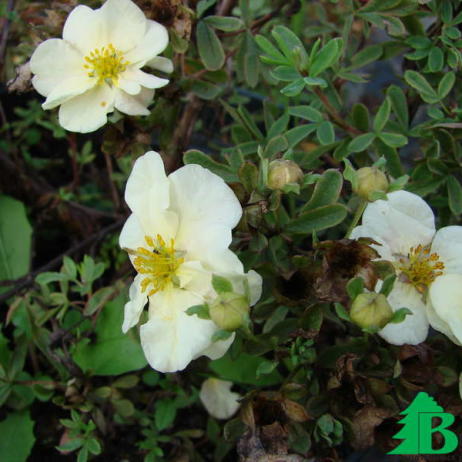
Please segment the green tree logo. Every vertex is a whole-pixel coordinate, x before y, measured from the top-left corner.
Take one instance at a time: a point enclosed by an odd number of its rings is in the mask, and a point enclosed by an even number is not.
[[[454,451],[458,445],[458,439],[454,432],[447,429],[454,422],[455,418],[452,414],[444,412],[444,409],[436,403],[436,401],[425,392],[420,392],[406,410],[400,413],[404,417],[398,422],[404,426],[393,438],[405,440],[401,444],[387,454],[406,455],[429,454],[447,454]],[[437,432],[441,434],[444,442],[443,447],[435,450],[432,446],[432,435]],[[433,427],[433,418],[438,418],[442,421],[437,425]]]

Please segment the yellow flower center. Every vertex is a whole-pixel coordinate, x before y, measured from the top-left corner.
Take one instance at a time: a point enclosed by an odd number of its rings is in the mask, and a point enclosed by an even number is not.
[[[411,284],[420,292],[423,293],[430,284],[439,276],[443,274],[444,263],[439,260],[440,256],[436,253],[430,253],[430,246],[425,246],[419,245],[416,247],[412,247],[407,257],[403,257],[399,259],[398,269],[401,270],[400,279],[404,282]]]
[[[149,286],[150,290],[148,294],[150,296],[165,289],[169,285],[174,282],[175,274],[179,267],[184,261],[175,250],[173,238],[168,246],[160,235],[157,235],[156,240],[149,236],[145,236],[145,240],[151,251],[143,247],[139,247],[134,251],[130,251],[131,255],[136,255],[133,264],[138,273],[146,275],[143,279],[141,285],[142,292],[146,291]]]
[[[130,63],[124,59],[123,55],[120,51],[116,50],[112,44],[110,44],[99,49],[92,50],[89,55],[84,58],[85,60],[84,68],[88,70],[88,76],[97,79],[97,84],[107,83],[117,85],[118,79],[120,74],[125,71],[127,67]]]

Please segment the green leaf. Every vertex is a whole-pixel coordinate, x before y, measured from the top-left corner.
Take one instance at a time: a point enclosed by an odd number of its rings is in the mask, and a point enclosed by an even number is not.
[[[222,88],[219,86],[208,82],[202,81],[194,81],[191,87],[191,91],[198,96],[203,99],[208,100],[212,100],[216,98],[222,92]]]
[[[355,300],[356,297],[364,292],[364,281],[361,277],[357,277],[352,279],[347,283],[346,289],[349,296],[352,301]]]
[[[257,45],[253,36],[248,30],[244,36],[243,40],[242,49],[242,53],[240,53],[239,57],[242,64],[242,69],[243,75],[247,84],[252,88],[256,86],[258,82],[259,76],[260,63],[257,58],[258,54]]]
[[[214,30],[203,21],[199,21],[196,29],[197,43],[199,55],[205,67],[209,70],[218,70],[223,66],[225,59],[225,54],[221,43]]]
[[[369,132],[369,123],[370,125],[369,117],[369,113],[368,109],[364,104],[360,103],[356,103],[353,107],[352,112],[352,118],[354,126],[360,130],[365,132]]]
[[[324,172],[322,176],[318,179],[311,198],[307,204],[303,207],[303,211],[314,209],[327,205],[334,204],[338,199],[343,185],[343,181],[341,173],[338,170],[330,169]]]
[[[260,386],[269,386],[279,384],[282,380],[281,375],[275,370],[258,378],[257,379],[256,372],[262,362],[268,362],[265,359],[252,355],[244,353],[240,353],[236,359],[232,359],[229,352],[220,359],[209,362],[209,367],[219,378],[237,383]]]
[[[274,64],[289,64],[289,62],[281,52],[265,37],[261,35],[256,35],[255,38],[256,42],[261,49],[275,61]]]
[[[250,193],[252,192],[257,188],[258,184],[259,171],[256,165],[248,161],[243,163],[240,167],[238,172],[239,178],[246,191]]]
[[[288,82],[292,82],[296,81],[301,78],[300,74],[297,70],[290,66],[284,66],[279,66],[274,69],[271,73],[274,78],[281,81]]]
[[[288,111],[290,115],[314,122],[322,122],[324,119],[321,112],[311,106],[304,105],[302,106],[295,106],[289,107]]]
[[[1,459],[7,462],[26,462],[35,442],[35,438],[33,430],[34,422],[30,417],[29,412],[24,412],[9,413],[6,418],[0,422],[0,451]]]
[[[382,46],[377,44],[378,45],[373,45],[365,48],[353,56],[351,60],[351,64],[348,68],[348,70],[352,70],[360,68],[365,66],[380,59],[383,53],[383,49]]]
[[[290,83],[281,89],[281,93],[286,96],[289,97],[293,97],[299,95],[302,91],[304,89],[305,85],[304,79],[300,78]]]
[[[361,135],[360,135],[355,138],[349,143],[348,147],[348,151],[351,152],[360,152],[366,150],[371,144],[375,138],[375,134],[371,133],[366,133]]]
[[[439,96],[425,78],[425,77],[415,71],[409,70],[405,72],[404,77],[407,83],[412,87],[417,90],[424,101],[431,104],[439,101]]]
[[[345,307],[341,304],[337,302],[333,304],[337,315],[340,319],[351,322],[351,319],[348,312]]]
[[[351,183],[352,187],[353,190],[357,190],[358,186],[358,175],[356,171],[349,160],[346,158],[342,160],[345,164],[345,168],[343,172],[343,175],[345,179]]]
[[[215,331],[211,338],[212,342],[224,341],[225,340],[229,339],[233,333],[230,331],[220,329],[216,331]]]
[[[455,73],[451,71],[451,72],[446,73],[441,80],[438,86],[438,95],[440,99],[444,98],[449,94],[453,87],[455,83],[456,78]]]
[[[394,286],[395,281],[396,279],[396,275],[394,274],[389,274],[384,280],[382,286],[380,290],[380,293],[386,296],[388,296],[391,292]]]
[[[0,195],[0,280],[11,279],[15,279],[25,275],[29,271],[31,255],[31,240],[32,230],[26,215],[26,211],[24,205],[20,202],[8,196]]]
[[[216,0],[200,0],[197,4],[196,10],[197,12],[197,17],[200,18],[205,11],[212,6],[218,1]]]
[[[409,315],[413,315],[413,312],[407,308],[401,308],[394,312],[392,319],[388,323],[398,324],[404,321],[405,317]]]
[[[214,161],[211,157],[200,151],[192,149],[185,152],[183,158],[183,162],[186,164],[197,164],[211,171],[216,174],[222,178],[227,182],[236,182],[239,180],[237,175],[233,172],[230,166]]]
[[[343,41],[340,37],[329,41],[316,55],[314,59],[311,63],[309,70],[309,74],[311,77],[315,77],[333,65],[338,59],[340,55],[341,50],[343,46]]]
[[[300,53],[302,60],[307,60],[306,52],[303,44],[299,38],[287,27],[280,25],[274,27],[271,33],[275,40],[277,44],[285,56],[290,62],[294,63],[294,56],[297,51]]]
[[[403,91],[401,88],[395,85],[391,85],[387,91],[387,96],[390,100],[393,111],[403,129],[407,131],[409,124],[409,115],[407,101]]]
[[[391,103],[387,97],[383,102],[376,114],[373,125],[373,129],[376,133],[380,133],[383,129],[388,121],[390,115],[391,107]]]
[[[460,215],[462,212],[462,187],[460,183],[454,176],[450,175],[447,179],[447,185],[449,206],[451,211],[454,215]]]
[[[159,400],[156,403],[154,415],[154,419],[157,429],[160,431],[164,430],[172,425],[174,421],[176,416],[177,408],[174,401],[169,399],[165,399]]]
[[[82,340],[75,345],[72,355],[75,362],[86,372],[90,372],[96,375],[118,375],[143,368],[147,363],[137,336],[135,329],[130,330],[127,334],[123,334],[121,329],[124,315],[124,304],[129,299],[125,290],[121,295],[106,304],[98,316],[95,329],[97,339],[92,343],[88,343],[88,339]]]
[[[221,30],[225,32],[231,32],[236,31],[243,28],[244,24],[242,20],[238,18],[234,17],[212,16],[208,16],[203,19],[208,25],[217,29]]]
[[[275,361],[271,361],[263,360],[259,365],[256,371],[256,377],[258,378],[263,375],[271,374],[276,368],[279,362]]]
[[[290,221],[286,227],[286,231],[301,234],[309,234],[315,231],[320,231],[334,226],[342,222],[346,218],[347,210],[345,206],[338,204],[333,204],[320,207],[308,211],[301,214],[295,219]]]
[[[428,66],[430,71],[433,72],[438,72],[442,70],[444,63],[444,55],[443,51],[439,48],[437,47],[433,47],[430,51],[428,58]]]
[[[398,148],[406,145],[408,141],[407,137],[403,135],[394,133],[383,132],[379,134],[379,136],[380,140],[387,145],[393,148]]]
[[[185,311],[187,315],[191,316],[196,314],[198,318],[203,319],[210,319],[210,317],[209,308],[207,304],[203,304],[199,305],[195,305],[190,307]]]
[[[219,294],[231,292],[233,292],[233,286],[231,282],[227,279],[223,277],[214,274],[212,277],[212,285],[215,291]]]
[[[47,285],[53,282],[65,281],[69,279],[68,275],[66,274],[61,273],[57,272],[44,272],[37,275],[36,279],[35,279],[38,284],[43,285]]]
[[[324,121],[318,126],[317,131],[317,136],[321,145],[327,145],[331,144],[335,142],[335,133],[334,128],[332,123],[328,121]]]

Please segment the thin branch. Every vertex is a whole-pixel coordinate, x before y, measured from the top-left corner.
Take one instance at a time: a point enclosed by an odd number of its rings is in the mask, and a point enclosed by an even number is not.
[[[38,269],[29,273],[25,276],[14,281],[15,287],[0,295],[0,304],[19,292],[33,284],[37,275],[43,272],[51,270],[60,265],[64,256],[70,256],[84,249],[89,245],[102,239],[108,234],[116,230],[121,227],[125,220],[124,218],[104,228],[90,236],[56,257],[46,264]]]
[[[353,126],[347,123],[341,116],[335,108],[330,102],[326,95],[319,88],[315,88],[313,92],[317,95],[324,105],[325,108],[331,119],[339,126],[345,130],[356,136],[362,134],[362,132]]]
[[[5,17],[3,21],[3,25],[0,40],[0,64],[3,66],[5,51],[9,33],[10,25],[10,21],[8,17],[11,12],[13,11],[14,7],[14,0],[8,0],[6,9],[6,13]]]

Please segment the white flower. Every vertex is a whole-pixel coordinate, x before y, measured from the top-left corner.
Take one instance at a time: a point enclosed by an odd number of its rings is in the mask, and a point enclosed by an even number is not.
[[[222,356],[228,349],[234,337],[213,343],[211,337],[219,328],[210,320],[206,320],[184,313],[189,307],[209,302],[216,297],[211,282],[213,274],[225,277],[232,282],[234,291],[244,294],[248,285],[251,305],[257,302],[261,294],[261,277],[252,270],[245,275],[242,264],[234,253],[228,248],[231,242],[231,230],[239,222],[242,212],[240,204],[233,192],[221,178],[198,165],[186,165],[166,177],[162,160],[158,153],[150,151],[137,160],[126,186],[125,199],[132,212],[120,235],[120,246],[128,250],[133,264],[138,273],[130,289],[130,301],[125,305],[124,333],[137,323],[145,304],[149,301],[149,321],[141,326],[140,334],[142,346],[148,361],[153,368],[162,372],[171,372],[184,369],[190,361],[202,355],[215,359]]]
[[[91,132],[104,125],[107,120],[107,114],[115,109],[129,115],[149,115],[147,107],[153,98],[154,90],[167,84],[168,80],[156,77],[139,69],[146,65],[165,72],[173,71],[172,62],[165,58],[156,56],[165,49],[168,43],[168,34],[166,28],[157,22],[146,19],[142,11],[131,0],[107,0],[101,8],[94,10],[86,6],[77,6],[69,15],[63,28],[63,39],[49,39],[39,45],[31,57],[31,72],[36,75],[32,78],[33,87],[46,98],[42,108],[50,110],[60,105],[59,122],[66,130],[78,132]]]
[[[209,378],[202,383],[202,384],[199,396],[204,406],[210,415],[218,419],[228,419],[236,412],[240,405],[239,400],[242,397],[238,394],[230,391],[233,384],[230,382],[214,378]]]
[[[462,226],[449,226],[436,231],[434,214],[426,202],[417,195],[402,190],[387,195],[388,200],[378,200],[369,204],[364,213],[361,225],[353,229],[352,238],[369,237],[382,244],[374,247],[383,259],[391,261],[396,269],[398,276],[388,300],[394,310],[405,307],[411,310],[413,314],[407,316],[403,322],[398,324],[389,324],[378,333],[390,343],[398,345],[407,344],[418,344],[426,339],[429,325],[445,334],[456,343],[462,343]]]

